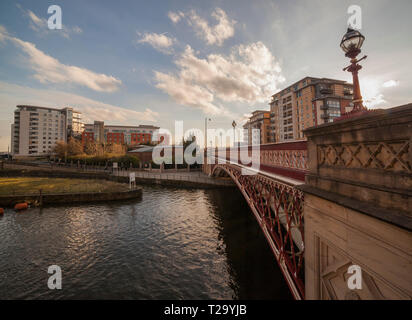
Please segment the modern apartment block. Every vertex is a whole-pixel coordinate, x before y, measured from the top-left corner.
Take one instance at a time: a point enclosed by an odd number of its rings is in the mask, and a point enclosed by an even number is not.
[[[251,117],[248,121],[243,127],[244,131],[244,141],[251,145],[252,143],[257,144],[264,144],[274,142],[274,137],[272,127],[273,129],[273,124],[274,120],[272,116],[271,117],[271,112],[262,110],[257,110],[252,113]],[[252,129],[258,129],[258,131]]]
[[[270,109],[274,119],[274,136],[276,142],[290,141],[304,139],[303,129],[329,122],[333,122],[335,118],[340,117],[342,113],[349,112],[352,108],[351,104],[353,92],[353,85],[344,81],[325,78],[306,77],[273,95],[270,104]]]
[[[73,136],[80,135],[83,128],[81,121],[81,113],[71,108],[64,108],[60,109],[25,105],[18,105],[14,113],[14,122],[11,126],[11,153],[15,156],[40,156],[49,154],[57,141],[62,141],[67,142],[69,136]]]
[[[153,139],[153,132],[159,129],[159,127],[148,125],[131,126],[127,126],[105,125],[103,121],[94,121],[94,124],[87,124],[84,126],[84,130],[82,134],[82,143],[83,145],[90,141],[94,141],[102,143],[115,144],[123,144],[134,145],[151,143]]]

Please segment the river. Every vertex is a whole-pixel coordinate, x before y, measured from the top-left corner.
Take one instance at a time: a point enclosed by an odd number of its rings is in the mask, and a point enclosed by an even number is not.
[[[117,202],[36,208],[19,213],[9,209],[0,218],[0,299],[292,299],[289,291],[268,245],[241,193],[235,189],[208,190],[184,189],[156,186],[143,186],[143,199],[138,201]],[[50,265],[59,265],[62,271],[62,290],[48,290],[47,282],[50,275],[46,271]]]

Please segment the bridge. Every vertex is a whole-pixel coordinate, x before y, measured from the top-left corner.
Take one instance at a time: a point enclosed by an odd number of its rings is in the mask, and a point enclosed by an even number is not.
[[[361,116],[311,128],[305,131],[307,141],[261,145],[258,156],[260,164],[257,169],[242,163],[242,156],[253,157],[250,145],[241,147],[231,156],[230,149],[207,149],[203,171],[212,177],[231,177],[245,198],[270,246],[287,283],[295,299],[412,299],[412,293],[412,135],[412,104],[386,110],[373,111]],[[353,264],[362,269],[362,289],[348,289],[348,269]]]

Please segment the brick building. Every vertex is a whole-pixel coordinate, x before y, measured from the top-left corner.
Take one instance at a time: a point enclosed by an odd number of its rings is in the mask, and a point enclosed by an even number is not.
[[[264,144],[272,142],[272,120],[270,111],[257,110],[252,113],[252,117],[248,121],[243,127],[244,131],[244,141],[251,145],[253,140],[255,144]],[[253,132],[253,129],[259,129],[259,134]]]
[[[275,94],[274,94],[270,103],[270,108],[274,121],[274,137],[276,142],[280,142],[298,140],[304,139],[303,129],[329,122],[331,122],[345,112],[352,110],[351,104],[353,97],[353,85],[341,80],[322,78],[306,77]]]
[[[130,145],[149,144],[153,142],[153,133],[160,128],[158,127],[149,125],[129,126],[104,125],[104,122],[100,121],[96,121],[92,124],[85,124],[83,133],[82,134],[82,144],[85,144],[89,141],[94,141],[103,143],[114,144],[125,144]]]

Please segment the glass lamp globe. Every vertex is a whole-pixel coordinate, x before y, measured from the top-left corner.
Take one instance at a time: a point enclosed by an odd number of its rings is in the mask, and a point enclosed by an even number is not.
[[[359,31],[348,28],[347,32],[343,37],[340,46],[345,53],[349,56],[352,55],[356,56],[359,53],[365,38]]]

